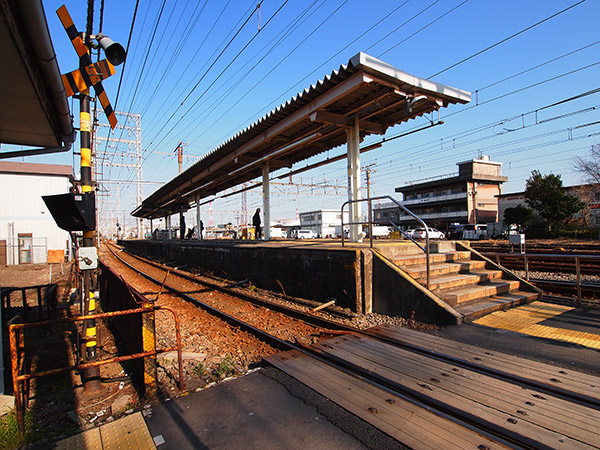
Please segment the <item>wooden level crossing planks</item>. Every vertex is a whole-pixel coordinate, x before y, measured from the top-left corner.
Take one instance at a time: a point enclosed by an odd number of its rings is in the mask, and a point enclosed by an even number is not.
[[[433,449],[438,450],[442,448],[469,449],[503,449],[508,447],[488,437],[462,426],[402,398],[336,369],[315,359],[296,351],[290,351],[266,357],[267,361],[347,410],[406,445],[416,449]]]
[[[345,335],[312,345],[316,349],[368,371],[426,397],[434,404],[460,411],[466,417],[477,418],[492,427],[502,429],[509,435],[520,436],[525,440],[556,448],[586,448],[600,441],[600,415],[599,411],[531,390],[475,372],[461,368],[372,339],[353,335]]]
[[[600,404],[600,378],[595,376],[511,355],[443,338],[426,333],[399,327],[385,325],[368,329],[369,334],[387,339],[393,342],[404,343],[420,347],[430,351],[444,354],[452,357],[459,358],[474,364],[511,374],[519,377],[538,382],[592,399]]]

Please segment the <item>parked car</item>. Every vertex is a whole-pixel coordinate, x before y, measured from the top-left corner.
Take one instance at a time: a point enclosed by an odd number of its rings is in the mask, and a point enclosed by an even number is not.
[[[471,224],[467,225],[464,225],[462,235],[462,239],[472,240],[476,240],[487,239],[487,224]]]
[[[411,229],[406,229],[408,230],[403,230],[403,234],[399,232],[402,239],[406,239],[410,237],[410,238],[414,239],[414,232],[417,230]]]
[[[429,232],[429,238],[432,239],[445,239],[445,237],[444,233],[434,228],[428,228]],[[426,232],[425,228],[419,228],[414,231],[413,235],[413,239],[426,239]]]
[[[272,228],[270,228],[270,237],[273,238],[287,238],[287,233],[284,229],[276,227]]]
[[[296,239],[314,239],[318,237],[316,232],[312,230],[302,229],[296,231]]]
[[[447,234],[448,239],[462,239],[462,234],[464,226],[464,225],[456,223],[453,223],[448,227]]]

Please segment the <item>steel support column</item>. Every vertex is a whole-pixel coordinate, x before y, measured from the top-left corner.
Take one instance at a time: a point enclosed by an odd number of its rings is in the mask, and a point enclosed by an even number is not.
[[[264,222],[263,229],[264,227],[263,237],[265,241],[270,240],[270,200],[269,165],[269,161],[266,161],[262,168],[263,199]]]
[[[359,122],[356,116],[351,127],[346,128],[347,146],[348,188],[348,200],[353,201],[361,199],[360,191],[360,171],[359,130]],[[355,202],[349,204],[349,221],[354,224],[349,226],[350,232],[349,238],[350,242],[358,242],[360,238],[361,227],[358,223],[361,219],[361,203]]]

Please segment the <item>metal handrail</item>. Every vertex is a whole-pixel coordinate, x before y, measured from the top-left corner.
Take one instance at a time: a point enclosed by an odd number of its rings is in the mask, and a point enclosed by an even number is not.
[[[405,233],[395,224],[391,222],[392,225],[421,249],[426,255],[426,286],[428,290],[430,287],[430,247],[429,228],[426,223],[403,205],[390,196],[380,196],[378,197],[371,197],[363,199],[353,200],[349,200],[343,203],[341,207],[341,224],[342,246],[344,248],[344,207],[353,203],[364,202],[368,202],[368,224],[369,230],[370,248],[373,248],[373,240],[372,225],[373,221],[372,212],[372,200],[378,200],[385,199],[389,200],[398,206],[403,211],[411,216],[420,224],[424,227],[426,235],[426,244],[424,248],[410,236]],[[347,225],[361,225],[365,223],[361,221],[362,222],[348,222]]]

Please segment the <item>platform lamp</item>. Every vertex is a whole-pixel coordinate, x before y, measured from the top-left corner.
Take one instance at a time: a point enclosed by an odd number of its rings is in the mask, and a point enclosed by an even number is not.
[[[117,122],[115,114],[102,85],[102,81],[115,73],[114,66],[125,62],[126,53],[122,46],[101,33],[94,36],[91,33],[91,20],[86,33],[79,33],[66,7],[62,5],[56,12],[79,58],[79,68],[71,72],[61,75],[67,96],[77,96],[80,101],[81,196],[91,200],[94,204],[94,217],[95,215],[95,196],[91,165],[91,119],[89,88],[93,87],[96,95],[102,105],[112,129],[116,127]],[[95,315],[97,296],[93,289],[97,284],[97,249],[95,245],[96,225],[92,226],[84,230],[82,246],[78,250],[78,260],[83,282],[82,303],[82,314],[87,315]],[[97,340],[95,319],[89,319],[84,322],[82,341],[86,349],[81,349],[84,363],[97,361]],[[81,371],[85,391],[92,393],[101,389],[100,371],[98,365]],[[93,64],[90,53],[91,48],[102,48],[108,58]]]

